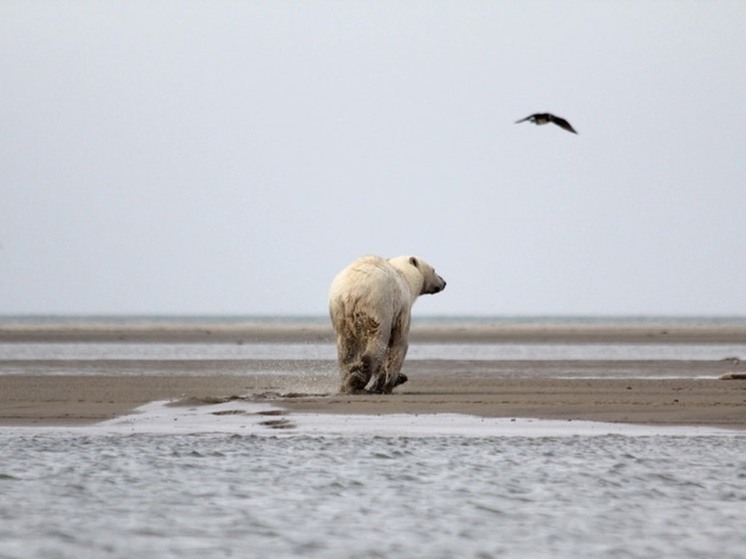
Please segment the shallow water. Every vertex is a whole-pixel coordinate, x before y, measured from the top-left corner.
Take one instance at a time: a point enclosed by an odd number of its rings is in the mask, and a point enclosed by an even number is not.
[[[336,350],[334,344],[306,343],[170,343],[0,343],[0,360],[215,360],[336,360]],[[582,344],[560,343],[471,343],[467,344],[447,343],[418,343],[410,346],[407,356],[408,360],[535,360],[717,360],[729,358],[746,359],[746,344],[636,344],[626,343],[614,344],[588,343]]]
[[[64,430],[0,429],[3,452],[0,461],[0,556],[6,558],[102,557],[434,557],[743,557],[746,541],[742,518],[746,505],[746,436],[734,434],[698,436],[655,435],[541,436],[506,435],[470,436],[345,434],[204,432],[146,432],[128,435],[104,430]]]

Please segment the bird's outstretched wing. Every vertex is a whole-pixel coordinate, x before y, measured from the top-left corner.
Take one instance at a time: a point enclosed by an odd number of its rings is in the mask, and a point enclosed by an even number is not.
[[[552,122],[562,128],[572,133],[577,134],[577,132],[571,125],[568,121],[560,117],[552,115],[551,118]]]
[[[574,134],[578,134],[576,130],[572,127],[568,121],[563,118],[554,115],[550,113],[534,113],[520,120],[516,121],[516,123],[522,123],[520,122],[530,121],[538,125],[544,125],[551,122],[564,129]]]

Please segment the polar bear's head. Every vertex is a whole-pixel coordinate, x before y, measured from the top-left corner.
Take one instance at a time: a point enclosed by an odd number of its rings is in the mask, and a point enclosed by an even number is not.
[[[425,294],[434,294],[440,292],[445,288],[446,284],[445,280],[435,272],[434,268],[421,258],[414,256],[401,256],[389,259],[389,263],[403,275],[410,287],[413,298]]]

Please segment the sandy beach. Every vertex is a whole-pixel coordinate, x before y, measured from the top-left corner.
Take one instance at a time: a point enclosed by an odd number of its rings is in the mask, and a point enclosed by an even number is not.
[[[643,424],[706,425],[746,429],[746,380],[719,380],[723,374],[746,372],[746,365],[735,359],[712,361],[615,361],[610,359],[587,361],[499,361],[431,360],[407,361],[404,370],[410,380],[391,395],[341,395],[336,392],[337,380],[333,362],[244,362],[239,365],[257,372],[242,376],[234,366],[224,375],[225,361],[197,361],[180,365],[173,375],[137,374],[137,363],[128,363],[128,374],[117,374],[118,362],[110,362],[111,375],[85,374],[90,362],[67,362],[65,374],[43,374],[45,362],[30,362],[31,371],[24,374],[0,374],[0,425],[80,425],[106,420],[129,412],[146,403],[157,400],[172,400],[188,405],[235,399],[268,402],[292,412],[349,414],[432,413],[460,413],[480,416],[604,421]],[[744,343],[746,327],[636,326],[632,327],[578,326],[482,326],[426,326],[413,328],[411,343],[503,343],[507,342],[540,343]],[[321,325],[201,325],[135,325],[55,328],[47,326],[11,325],[0,328],[0,343],[45,342],[196,342],[245,343],[332,342],[331,329]],[[13,363],[0,361],[0,371]],[[280,367],[284,374],[273,374]]]

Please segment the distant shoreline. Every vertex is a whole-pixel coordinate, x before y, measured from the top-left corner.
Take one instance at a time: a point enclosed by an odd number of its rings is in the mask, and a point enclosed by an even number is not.
[[[430,315],[416,312],[412,318],[414,325],[462,326],[467,325],[499,325],[506,326],[517,325],[532,326],[555,325],[636,326],[704,326],[717,325],[746,326],[746,316],[732,315]],[[235,325],[328,325],[330,320],[327,313],[316,315],[211,315],[171,314],[159,315],[137,314],[115,315],[104,314],[58,315],[30,314],[24,315],[0,314],[0,327],[25,324],[30,325],[64,326],[75,325],[131,325],[135,324],[168,325],[210,324]]]

